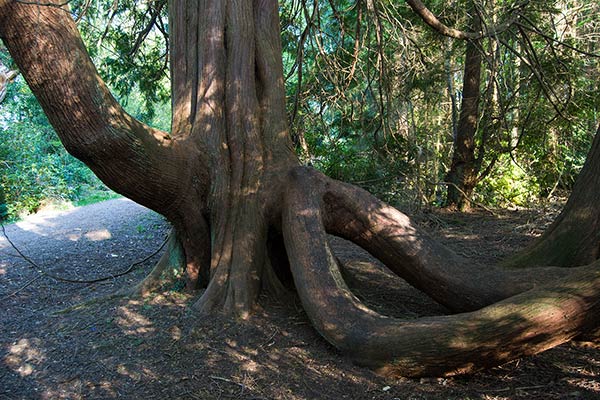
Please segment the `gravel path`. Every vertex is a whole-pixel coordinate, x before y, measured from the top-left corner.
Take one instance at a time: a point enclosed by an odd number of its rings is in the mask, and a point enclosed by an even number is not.
[[[47,211],[32,215],[19,222],[5,226],[6,234],[22,253],[32,260],[40,267],[39,271],[20,257],[4,237],[0,237],[0,275],[4,282],[1,289],[0,299],[17,290],[30,280],[36,278],[41,270],[67,279],[88,280],[117,273],[126,269],[130,264],[143,258],[144,254],[150,254],[159,246],[165,235],[166,225],[159,215],[127,199],[121,198],[63,211]],[[103,285],[108,291],[114,282]],[[37,287],[45,282],[36,282]],[[41,281],[49,281],[45,276]],[[132,276],[123,278],[131,280]]]

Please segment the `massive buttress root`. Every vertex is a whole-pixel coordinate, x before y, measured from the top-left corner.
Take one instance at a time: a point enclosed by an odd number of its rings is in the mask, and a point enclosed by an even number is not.
[[[376,368],[383,372],[406,376],[437,376],[464,373],[499,364],[522,356],[534,354],[569,340],[582,331],[597,325],[600,308],[600,262],[579,270],[558,283],[549,283],[472,312],[449,316],[431,317],[405,321],[380,315],[366,307],[348,289],[340,273],[339,267],[328,243],[324,222],[327,218],[324,198],[327,192],[326,186],[336,186],[332,180],[323,186],[321,177],[306,169],[297,169],[293,174],[284,205],[283,229],[286,246],[296,287],[304,308],[316,329],[333,345],[358,363]]]

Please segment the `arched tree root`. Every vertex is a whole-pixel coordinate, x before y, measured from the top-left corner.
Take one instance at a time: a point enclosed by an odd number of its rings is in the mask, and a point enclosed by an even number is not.
[[[348,192],[345,186],[306,169],[298,169],[293,173],[284,204],[282,223],[285,242],[296,287],[304,308],[316,329],[334,346],[360,364],[372,367],[383,373],[406,376],[441,376],[465,373],[500,364],[519,357],[535,354],[565,342],[599,324],[600,294],[600,262],[572,271],[553,283],[540,284],[529,290],[530,284],[512,290],[521,292],[475,311],[448,316],[430,317],[407,321],[381,315],[369,309],[352,294],[344,282],[335,258],[328,244],[326,228],[343,232],[362,232],[362,235],[348,237],[384,260],[396,256],[408,266],[394,268],[419,288],[431,284],[438,286],[453,281],[453,277],[428,267],[426,261],[441,263],[439,254],[432,252],[427,239],[414,229],[408,233],[384,228],[380,232],[372,225],[365,227],[360,216],[332,223],[332,218],[344,215],[334,206]],[[490,301],[490,297],[478,298],[474,289],[468,303],[449,301],[456,309],[468,308]],[[389,224],[394,213],[387,209],[367,208],[369,215]],[[450,263],[457,261],[455,254],[444,252],[440,255]],[[400,217],[396,223],[408,229],[409,223]],[[507,296],[498,290],[491,298]],[[385,242],[391,245],[387,253],[382,249]],[[337,202],[330,200],[337,195]]]

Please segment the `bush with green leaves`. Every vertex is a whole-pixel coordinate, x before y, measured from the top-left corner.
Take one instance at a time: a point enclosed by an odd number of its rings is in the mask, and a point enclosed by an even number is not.
[[[523,166],[518,164],[508,156],[504,155],[501,160],[497,163],[494,172],[488,176],[485,180],[481,181],[477,187],[475,198],[477,202],[496,207],[511,207],[513,206],[526,207],[530,206],[539,200],[541,190],[539,182],[536,176],[527,172]]]

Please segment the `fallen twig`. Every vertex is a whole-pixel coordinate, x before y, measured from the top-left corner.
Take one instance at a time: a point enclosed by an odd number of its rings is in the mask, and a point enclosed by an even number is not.
[[[30,280],[24,285],[15,291],[10,294],[0,298],[0,302],[1,302],[10,298],[16,295],[36,281],[44,276],[43,274],[38,274],[36,277]]]

